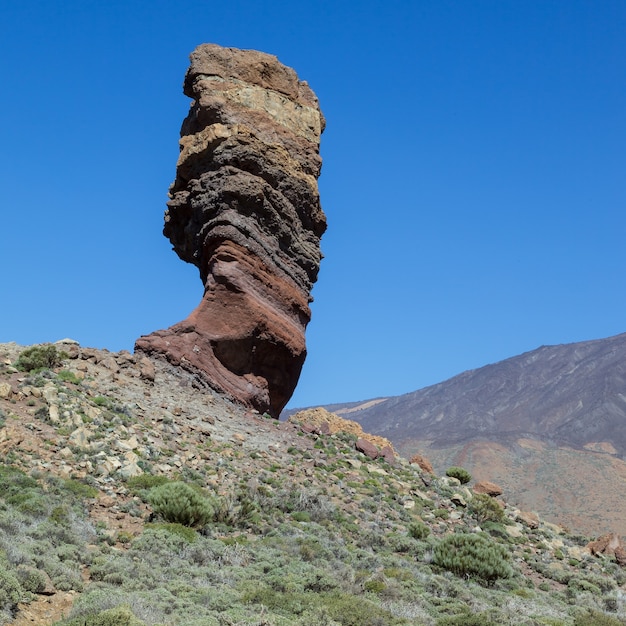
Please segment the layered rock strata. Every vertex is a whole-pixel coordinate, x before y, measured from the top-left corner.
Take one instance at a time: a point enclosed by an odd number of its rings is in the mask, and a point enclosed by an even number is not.
[[[321,168],[319,145],[325,122],[315,95],[306,83],[299,80],[295,72],[269,54],[201,44],[191,55],[191,63],[184,80],[184,93],[194,100],[182,127],[176,179],[171,187],[164,231],[180,258],[199,267],[205,293],[198,307],[182,322],[138,339],[135,348],[139,352],[162,357],[200,375],[214,387],[246,405],[277,417],[293,393],[306,355],[305,329],[310,319],[310,293],[317,276],[321,259],[320,239],[327,226],[320,204],[317,181]]]

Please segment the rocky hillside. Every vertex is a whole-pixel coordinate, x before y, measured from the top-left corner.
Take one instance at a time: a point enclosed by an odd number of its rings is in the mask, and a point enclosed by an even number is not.
[[[494,624],[608,626],[626,623],[624,593],[626,555],[618,538],[607,536],[593,542],[510,505],[495,485],[473,483],[461,468],[441,477],[395,455],[386,442],[370,437],[351,424],[319,411],[280,423],[234,404],[186,371],[144,356],[95,350],[67,342],[28,349],[12,344],[0,345],[0,556],[0,623],[80,625],[320,625],[334,626]]]
[[[463,464],[477,476],[495,479],[504,486],[511,499],[523,507],[537,510],[551,519],[562,521],[578,531],[596,533],[608,528],[626,535],[626,505],[621,497],[621,485],[626,477],[626,429],[622,428],[626,420],[626,333],[611,338],[564,345],[548,346],[478,369],[466,372],[442,383],[400,396],[325,407],[340,415],[357,421],[368,431],[388,437],[401,452],[408,456],[419,452],[429,457],[439,470],[451,464]]]

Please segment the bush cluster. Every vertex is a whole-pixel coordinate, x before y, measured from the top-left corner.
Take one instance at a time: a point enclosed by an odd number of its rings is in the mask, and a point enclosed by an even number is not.
[[[460,533],[446,536],[434,547],[433,562],[437,565],[461,577],[474,577],[485,583],[490,584],[501,578],[510,578],[513,574],[513,570],[509,562],[509,554],[505,548],[484,536],[476,534]]]
[[[506,521],[506,516],[503,508],[495,499],[488,495],[484,494],[475,494],[469,504],[469,510],[473,517],[481,524],[486,522],[503,523]]]
[[[167,522],[181,524],[188,527],[201,528],[212,520],[214,516],[214,510],[208,499],[186,483],[179,481],[162,484],[153,488],[148,495],[148,499],[153,508],[155,514],[162,518]]]
[[[50,369],[59,366],[63,360],[67,358],[67,354],[58,350],[54,345],[48,345],[44,346],[35,346],[28,348],[21,352],[15,364],[16,368],[22,371],[31,372],[44,369]]]
[[[470,482],[472,478],[471,474],[463,468],[455,466],[451,466],[446,472],[446,476],[455,478],[459,480],[461,484],[465,484]]]

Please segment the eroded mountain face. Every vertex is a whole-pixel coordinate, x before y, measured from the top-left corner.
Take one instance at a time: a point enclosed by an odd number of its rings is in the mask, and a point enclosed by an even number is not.
[[[305,329],[310,319],[310,293],[318,273],[321,258],[320,239],[327,226],[320,204],[317,181],[322,166],[318,147],[325,122],[315,94],[293,71],[268,54],[206,44],[193,51],[183,90],[194,101],[182,126],[176,179],[171,187],[164,231],[180,258],[199,267],[205,293],[198,307],[182,322],[136,340],[136,351],[164,357],[169,361],[202,375],[210,384],[248,406],[278,416],[295,389],[306,354]]]

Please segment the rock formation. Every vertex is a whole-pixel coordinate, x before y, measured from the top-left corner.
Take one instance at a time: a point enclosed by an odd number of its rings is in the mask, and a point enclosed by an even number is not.
[[[246,405],[277,417],[293,393],[305,358],[305,329],[310,319],[310,291],[317,277],[321,256],[319,241],[327,225],[320,206],[317,181],[321,168],[318,143],[325,124],[316,96],[306,83],[299,80],[295,72],[268,54],[202,44],[191,55],[191,64],[184,80],[184,93],[193,99],[188,117],[183,121],[176,179],[171,187],[164,231],[180,258],[197,266],[204,285],[204,298],[187,319],[137,340],[137,351],[166,359],[200,375],[214,387]]]

